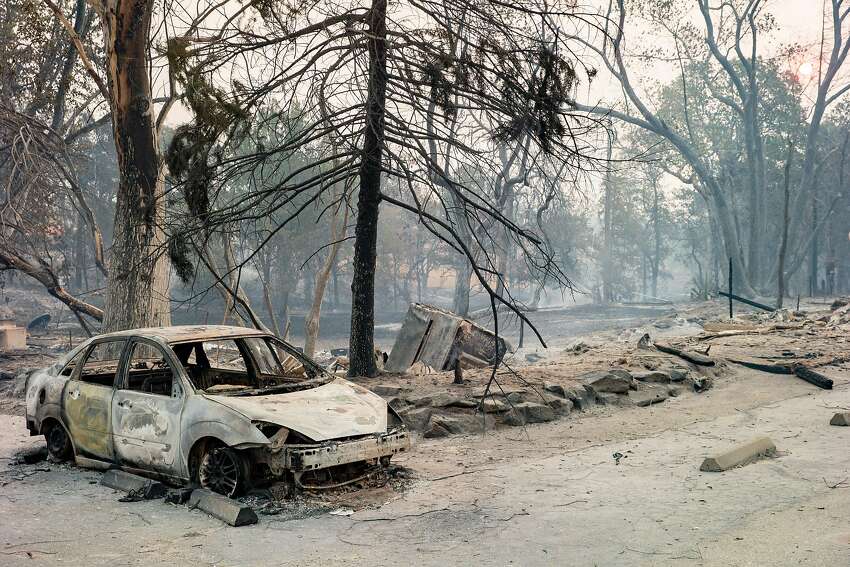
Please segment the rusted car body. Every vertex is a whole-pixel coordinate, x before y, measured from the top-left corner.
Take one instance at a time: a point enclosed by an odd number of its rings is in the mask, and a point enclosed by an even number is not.
[[[45,435],[51,456],[58,459],[74,459],[79,465],[100,468],[118,467],[180,483],[195,483],[231,496],[259,482],[283,479],[297,486],[322,487],[345,483],[388,463],[393,454],[410,449],[409,436],[400,419],[381,397],[358,385],[331,375],[282,340],[258,330],[224,326],[177,326],[126,331],[97,336],[81,344],[58,363],[29,377],[26,389],[26,422],[32,435]]]

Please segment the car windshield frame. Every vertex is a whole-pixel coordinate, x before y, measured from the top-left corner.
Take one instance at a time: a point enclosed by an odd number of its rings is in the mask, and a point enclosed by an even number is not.
[[[247,334],[236,336],[214,336],[166,342],[168,346],[175,355],[173,347],[182,344],[199,343],[232,340],[240,347],[240,354],[246,358],[248,375],[254,379],[256,386],[250,386],[243,390],[216,392],[215,395],[236,396],[254,396],[305,390],[314,388],[328,383],[334,379],[326,370],[313,360],[297,350],[294,346],[273,335],[263,334]],[[247,341],[252,340],[261,340],[266,342],[268,350],[274,358],[277,365],[282,368],[283,364],[279,357],[277,349],[272,346],[274,344],[301,363],[307,369],[313,372],[314,376],[300,381],[285,382],[271,386],[261,386],[259,380],[262,374],[260,370],[262,366],[256,359],[256,354]],[[199,388],[188,374],[187,381],[194,393],[207,393],[204,388]],[[181,372],[186,375],[185,369],[180,364]]]

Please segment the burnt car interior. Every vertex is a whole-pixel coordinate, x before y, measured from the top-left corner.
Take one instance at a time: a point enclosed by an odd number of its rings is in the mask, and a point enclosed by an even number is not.
[[[143,343],[135,343],[132,347],[132,351],[128,368],[127,383],[124,388],[129,390],[172,397],[173,392],[174,374],[167,359],[159,348]]]
[[[285,350],[282,346],[263,337],[248,337],[237,339],[218,339],[171,344],[172,349],[195,387],[208,393],[241,395],[265,393],[269,390],[284,391],[314,385],[313,380],[321,377],[321,372]]]
[[[122,351],[126,341],[122,340],[97,343],[88,350],[79,377],[80,381],[112,387],[119,365]],[[69,376],[74,366],[70,364],[65,369]]]

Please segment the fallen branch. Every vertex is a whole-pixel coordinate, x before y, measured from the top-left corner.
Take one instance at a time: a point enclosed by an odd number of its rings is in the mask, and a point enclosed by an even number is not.
[[[718,291],[719,295],[723,296],[748,305],[767,311],[772,312],[777,310],[773,307],[750,300],[734,294],[726,293],[728,292]]]
[[[824,375],[810,369],[799,363],[792,364],[793,371],[796,376],[805,381],[824,389],[833,389],[833,381]]]
[[[710,367],[715,366],[716,362],[712,358],[696,352],[679,349],[671,346],[658,343],[654,343],[655,348],[659,351],[677,356],[696,365]]]
[[[753,369],[774,374],[790,375],[794,375],[803,380],[824,389],[833,389],[833,381],[824,375],[810,369],[799,363],[795,363],[790,365],[768,364],[764,364],[747,361],[732,359],[728,361]]]

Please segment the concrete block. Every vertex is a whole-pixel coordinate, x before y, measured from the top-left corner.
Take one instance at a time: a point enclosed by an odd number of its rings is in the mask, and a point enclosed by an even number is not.
[[[26,339],[26,328],[8,327],[4,328],[0,328],[0,351],[24,350],[27,348]]]
[[[197,508],[219,519],[232,526],[240,526],[254,524],[258,522],[258,517],[252,508],[237,501],[205,489],[196,489],[192,493],[189,499],[189,507],[193,509]]]
[[[830,425],[843,426],[850,426],[850,412],[839,412],[834,415],[830,421]]]
[[[125,492],[133,494],[144,499],[156,499],[164,497],[167,491],[166,486],[159,482],[137,475],[117,469],[111,469],[105,472],[101,480],[101,485]]]
[[[748,464],[763,457],[775,455],[776,448],[773,442],[767,437],[758,438],[713,457],[706,458],[701,465],[700,470],[706,472],[720,472]]]

